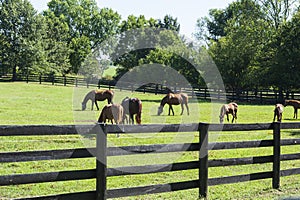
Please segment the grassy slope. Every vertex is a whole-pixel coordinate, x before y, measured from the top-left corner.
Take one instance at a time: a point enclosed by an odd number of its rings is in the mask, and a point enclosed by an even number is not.
[[[3,91],[0,97],[0,124],[72,124],[87,117],[90,123],[94,123],[100,111],[80,111],[80,103],[85,93],[91,89],[32,84],[16,83],[0,83],[0,91]],[[175,110],[176,116],[167,116],[167,107],[162,116],[156,116],[157,107],[162,96],[145,94],[116,91],[115,102],[119,102],[126,96],[137,96],[143,100],[143,123],[187,123],[203,121],[208,122],[217,122],[219,104],[213,104],[191,100],[190,106],[191,116],[179,116],[180,109],[177,105]],[[272,199],[280,196],[283,197],[300,193],[300,176],[282,177],[282,191],[271,190],[271,180],[249,182],[245,183],[216,186],[209,188],[209,198],[214,199]],[[83,143],[80,136],[72,136],[64,137],[60,136],[48,137],[5,137],[0,139],[0,152],[31,150],[77,148],[84,147],[85,143]],[[13,197],[51,194],[69,192],[94,190],[94,180],[89,181],[74,181],[59,183],[34,184],[0,188],[0,197]],[[0,165],[0,174],[29,173],[83,169],[92,169],[95,165],[94,159],[76,159],[68,161],[49,161],[21,163],[9,163]],[[142,175],[110,178],[108,182],[108,187],[113,188],[173,182],[193,179],[197,179],[198,175],[196,169],[184,172],[151,174],[146,176]],[[110,145],[125,145],[171,143],[198,141],[197,133],[179,135],[175,133],[167,136],[163,134],[156,133],[151,135],[128,135],[117,138],[113,135],[109,136]],[[178,162],[197,159],[197,153],[186,153],[182,154],[161,154],[157,156],[127,156],[125,160],[117,157],[109,160],[109,166],[138,165],[160,163]],[[270,122],[273,117],[273,106],[239,105],[238,122],[247,123]],[[271,164],[265,165],[241,166],[217,168],[210,168],[209,177],[225,176],[258,172],[272,169]],[[235,141],[272,138],[269,131],[263,132],[218,133],[211,133],[210,141]],[[210,159],[233,157],[247,157],[261,155],[267,155],[272,151],[269,147],[261,149],[216,151],[210,151]],[[178,192],[130,198],[131,199],[197,199],[198,190],[190,190]],[[282,162],[282,168],[294,168],[300,166],[300,161]],[[299,137],[299,131],[283,131],[283,138]],[[284,115],[284,121],[291,121],[292,113],[292,108],[286,107]],[[299,147],[282,148],[283,153],[300,152]],[[216,113],[212,116],[211,108],[216,109]],[[101,102],[100,108],[107,102]]]

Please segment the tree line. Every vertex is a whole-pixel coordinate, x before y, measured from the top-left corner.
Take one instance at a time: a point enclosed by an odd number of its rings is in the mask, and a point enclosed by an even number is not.
[[[299,89],[300,64],[299,60],[300,46],[300,13],[298,0],[236,0],[223,9],[211,9],[206,17],[199,18],[195,24],[197,29],[194,34],[198,41],[205,42],[200,48],[196,48],[195,41],[190,41],[178,34],[180,30],[180,25],[176,18],[167,15],[162,19],[146,19],[144,15],[137,16],[131,15],[123,21],[117,12],[109,8],[99,8],[95,0],[51,0],[48,4],[48,8],[41,13],[37,13],[28,0],[0,0],[0,58],[1,74],[12,73],[14,80],[18,74],[57,74],[61,75],[81,73],[90,77],[94,74],[102,74],[104,69],[111,64],[117,66],[116,80],[136,66],[141,65],[145,66],[158,63],[164,66],[170,66],[181,74],[192,84],[204,86],[203,74],[208,73],[206,68],[196,69],[195,65],[202,66],[208,63],[206,56],[203,52],[207,52],[218,68],[222,76],[226,88],[238,91],[249,89],[273,88],[282,92]],[[115,59],[99,61],[93,54],[102,43],[115,34],[120,34],[115,45],[103,51]],[[134,35],[132,40],[128,40],[128,36],[121,35],[127,30],[142,29],[139,38]],[[149,39],[146,33],[148,28],[159,29],[156,37]],[[120,55],[116,54],[115,49],[127,48],[132,50]],[[141,42],[152,48],[134,49]],[[184,58],[194,58],[192,62]],[[84,70],[79,72],[83,65]]]

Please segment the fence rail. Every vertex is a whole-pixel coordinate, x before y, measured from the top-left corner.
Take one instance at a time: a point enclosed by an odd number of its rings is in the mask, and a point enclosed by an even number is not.
[[[56,160],[86,158],[90,158],[96,156],[96,165],[95,169],[53,172],[49,172],[30,174],[4,175],[0,176],[0,186],[5,186],[25,184],[77,180],[96,179],[96,189],[93,191],[37,197],[24,198],[27,199],[53,198],[72,199],[102,199],[131,196],[150,194],[167,192],[198,188],[200,197],[208,197],[207,190],[209,186],[265,179],[272,179],[272,188],[280,188],[280,177],[300,174],[300,168],[280,170],[280,161],[293,160],[300,160],[300,153],[286,154],[281,154],[280,150],[281,146],[300,145],[300,138],[281,140],[280,131],[283,129],[300,129],[300,123],[275,123],[253,124],[227,124],[223,125],[217,124],[193,123],[195,124],[173,124],[167,125],[163,124],[145,125],[137,126],[125,125],[121,128],[115,125],[92,125],[32,126],[0,126],[0,137],[20,136],[63,135],[77,134],[77,130],[86,130],[86,134],[97,134],[96,148],[84,149],[86,148],[40,151],[14,152],[6,152],[0,153],[0,163],[17,162],[24,162],[48,160]],[[199,132],[199,143],[165,144],[160,144],[118,147],[107,147],[107,134],[121,133],[126,134],[151,133],[153,132],[163,132],[167,134],[173,132]],[[165,184],[161,184],[138,187],[111,189],[107,189],[106,183],[107,177],[166,172],[182,171],[193,169],[199,169],[199,179]],[[107,168],[106,162],[108,157],[113,156],[119,156],[136,154],[181,152],[194,151],[199,152],[199,160],[167,164],[157,164],[141,166],[128,166],[113,168]],[[210,131],[249,131],[251,130],[273,130],[273,139],[252,141],[209,143],[208,136]],[[208,169],[211,167],[217,167],[258,164],[263,164],[265,163],[272,163],[273,167],[272,171],[255,173],[224,177],[208,178]],[[238,158],[217,159],[209,160],[208,152],[212,150],[234,149],[247,148],[259,148],[262,147],[273,147],[273,155]]]
[[[116,85],[116,81],[112,80],[103,80],[93,79],[89,80],[81,77],[45,75],[18,75],[17,80],[15,81],[32,82],[45,83],[49,83],[53,85],[58,85],[93,88],[103,88],[124,90],[133,91],[137,91],[147,93],[164,94],[170,92],[184,92],[193,98],[197,98],[207,100],[236,100],[241,102],[245,102],[263,104],[273,104],[282,101],[282,98],[289,99],[300,99],[300,91],[295,91],[287,92],[285,96],[281,95],[279,91],[275,90],[266,89],[262,90],[255,90],[257,89],[240,91],[230,90],[223,91],[221,90],[215,90],[195,85],[188,88],[186,86],[174,85],[170,86],[153,83],[149,83],[142,86],[131,83],[125,83]],[[8,75],[0,77],[0,82],[7,81],[11,80],[12,75]]]

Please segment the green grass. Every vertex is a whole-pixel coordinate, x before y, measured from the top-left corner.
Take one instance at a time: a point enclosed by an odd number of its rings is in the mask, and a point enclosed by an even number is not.
[[[91,88],[78,88],[46,85],[19,83],[0,83],[0,124],[5,125],[40,124],[70,124],[85,123],[94,124],[99,116],[99,111],[91,111],[89,103],[86,111],[81,111],[81,102],[84,96]],[[157,108],[162,95],[156,95],[121,91],[117,90],[114,102],[120,102],[126,96],[139,97],[143,103],[142,123],[185,123],[210,122],[218,122],[220,103],[199,102],[194,99],[190,99],[190,117],[185,114],[181,117],[179,105],[175,107],[175,116],[167,116],[167,106],[162,116],[156,116]],[[209,199],[274,199],[292,196],[297,196],[300,192],[300,175],[281,178],[281,190],[272,190],[271,180],[255,181],[250,182],[209,187]],[[79,148],[85,147],[89,144],[95,145],[95,138],[86,139],[80,135],[68,136],[1,137],[0,144],[0,152],[7,152]],[[74,181],[19,185],[19,186],[0,187],[0,199],[65,193],[84,191],[90,191],[95,189],[95,180],[87,180],[85,181]],[[58,171],[89,169],[95,169],[95,159],[80,159],[32,162],[8,163],[0,164],[0,175],[32,173]],[[108,179],[108,189],[116,188],[157,184],[197,179],[198,175],[197,169],[188,171],[142,175],[135,175],[120,177],[112,177]],[[109,135],[109,146],[120,146],[146,144],[159,144],[191,142],[199,142],[198,132],[181,134],[173,133],[132,134],[122,135],[119,139],[114,135]],[[189,161],[198,159],[198,152],[189,152],[187,153],[169,153],[154,155],[111,157],[107,160],[109,167],[141,165],[159,163],[164,164],[168,163]],[[273,118],[273,105],[247,105],[239,104],[238,123],[254,123],[271,122]],[[247,132],[224,132],[220,133],[214,132],[210,133],[210,142],[221,141],[239,141],[268,139],[272,138],[272,131],[249,131]],[[229,176],[273,170],[271,164],[210,168],[209,177]],[[269,155],[273,152],[271,148],[258,148],[254,149],[248,149],[213,151],[209,152],[209,159],[246,157],[265,155]],[[151,195],[126,198],[121,199],[198,199],[198,189],[184,191]],[[281,163],[281,169],[300,168],[300,161],[286,161]],[[282,138],[299,138],[299,130],[286,130],[282,132]],[[292,122],[293,111],[292,107],[286,107],[283,117],[283,122]],[[282,147],[282,153],[300,153],[300,146]],[[107,102],[100,102],[98,106],[102,107]]]

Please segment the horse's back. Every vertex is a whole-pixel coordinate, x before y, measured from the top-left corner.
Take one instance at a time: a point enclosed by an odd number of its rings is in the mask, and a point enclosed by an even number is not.
[[[180,93],[176,94],[172,93],[168,93],[166,97],[168,98],[168,103],[174,105],[178,105],[182,103],[187,103],[188,101],[188,95],[184,93]]]
[[[294,106],[295,107],[300,108],[300,101],[296,100],[285,100],[285,106],[288,105]]]

